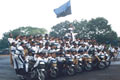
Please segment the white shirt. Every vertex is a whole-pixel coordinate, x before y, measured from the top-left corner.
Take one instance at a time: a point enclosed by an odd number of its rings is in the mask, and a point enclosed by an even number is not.
[[[112,52],[116,52],[115,48],[111,48],[110,52],[111,51]]]
[[[8,42],[11,44],[16,41],[12,38],[8,38]]]
[[[19,54],[24,55],[24,48],[22,46],[18,46],[16,52],[16,54]]]
[[[16,51],[16,47],[12,46],[11,47],[11,54],[14,55]]]
[[[59,57],[61,56],[55,58],[60,62],[61,62],[66,59],[64,58],[66,57]]]
[[[120,52],[120,47],[118,47],[118,52]]]
[[[38,51],[38,47],[36,46],[32,46],[32,50],[35,51],[36,54]]]

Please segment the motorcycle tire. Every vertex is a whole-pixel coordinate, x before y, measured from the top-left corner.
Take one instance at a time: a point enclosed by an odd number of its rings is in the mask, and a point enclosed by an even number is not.
[[[111,61],[106,61],[106,67],[109,67],[111,65]]]
[[[51,69],[49,74],[51,78],[56,78],[57,76],[57,71],[55,69]]]
[[[78,65],[76,67],[76,72],[79,73],[83,72],[82,66]]]
[[[30,73],[30,78],[33,79],[37,78],[37,73],[36,72],[38,71],[34,70],[31,72]]]
[[[75,69],[72,67],[70,67],[66,69],[66,72],[68,76],[73,76],[75,73]]]
[[[103,62],[101,62],[97,65],[98,69],[104,69],[106,66],[107,65]]]
[[[91,71],[93,68],[91,64],[89,63],[87,63],[87,65],[86,63],[84,67],[86,71]]]
[[[45,76],[43,72],[41,70],[38,74],[38,80],[45,80]]]

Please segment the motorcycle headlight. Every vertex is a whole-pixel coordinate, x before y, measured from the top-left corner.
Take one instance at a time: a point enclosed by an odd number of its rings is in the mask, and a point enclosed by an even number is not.
[[[41,69],[41,71],[45,71],[45,69]]]
[[[44,62],[40,62],[40,64],[46,64]]]
[[[79,61],[82,61],[82,58],[80,58]]]
[[[56,61],[52,61],[53,64],[54,62],[54,64],[58,62]]]
[[[73,60],[74,59],[70,59],[68,60],[72,62]]]
[[[58,64],[53,64],[54,67],[58,66],[56,65]]]
[[[101,56],[101,58],[104,58],[106,56]]]

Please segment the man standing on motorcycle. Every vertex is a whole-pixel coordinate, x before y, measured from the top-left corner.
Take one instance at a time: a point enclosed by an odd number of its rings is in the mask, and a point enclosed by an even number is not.
[[[115,53],[116,51],[114,46],[110,46],[108,50],[109,50],[110,54],[110,59],[111,59],[115,57]]]
[[[13,67],[13,62],[12,58],[11,49],[12,44],[14,41],[12,33],[9,34],[8,42],[10,55],[10,63]]]
[[[120,54],[120,45],[118,48],[118,54]]]
[[[25,74],[25,68],[24,70],[25,66],[24,68],[25,63],[24,58],[24,49],[25,45],[22,41],[19,46],[16,46],[16,44],[14,42],[12,48],[12,52],[14,64],[14,69],[15,69],[18,76],[23,79],[23,75]]]

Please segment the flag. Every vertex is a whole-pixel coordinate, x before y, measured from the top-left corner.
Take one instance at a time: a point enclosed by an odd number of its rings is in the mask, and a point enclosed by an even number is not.
[[[64,17],[71,14],[71,7],[70,0],[68,1],[64,4],[62,5],[58,8],[54,9],[54,11],[57,16],[57,18],[62,17]]]

